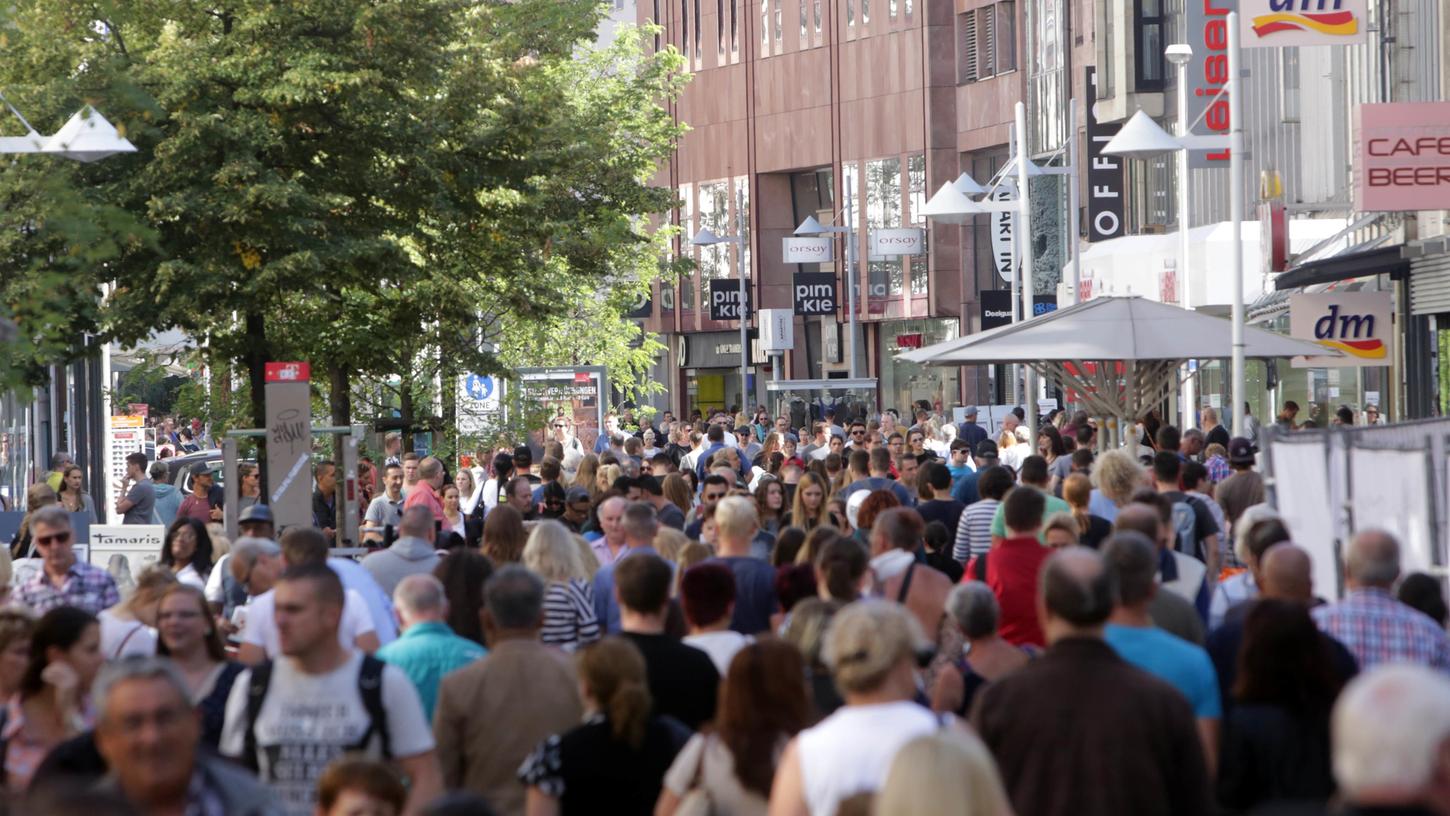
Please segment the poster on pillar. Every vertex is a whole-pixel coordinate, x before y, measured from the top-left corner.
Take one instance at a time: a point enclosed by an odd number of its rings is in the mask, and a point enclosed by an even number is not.
[[[1003,281],[1011,283],[1016,275],[1016,252],[1014,244],[1018,214],[1015,210],[994,212],[991,217],[991,234],[993,261],[1000,277]],[[1003,178],[990,193],[988,197],[995,201],[1014,201],[1018,199],[1015,181],[1011,178]]]
[[[1087,197],[1088,225],[1086,240],[1091,243],[1123,236],[1124,198],[1124,180],[1123,161],[1120,157],[1104,155],[1102,149],[1118,132],[1120,125],[1106,125],[1099,122],[1094,111],[1096,99],[1096,67],[1087,67],[1085,84],[1087,100],[1085,129],[1088,170],[1087,177],[1088,193]]]
[[[278,530],[293,525],[308,526],[312,524],[311,499],[313,489],[311,415],[310,366],[305,362],[270,362],[265,364],[266,462],[268,492],[265,502],[271,506]]]
[[[735,278],[709,280],[709,318],[714,321],[741,320],[740,280]],[[744,309],[747,319],[752,307],[748,279],[745,284],[744,301]]]
[[[1235,9],[1235,0],[1205,0],[1187,3],[1185,16],[1186,42],[1192,47],[1192,55],[1188,65],[1188,91],[1187,112],[1189,121],[1198,123],[1191,130],[1194,135],[1228,135],[1230,126],[1229,92],[1226,87],[1229,80],[1227,14]],[[1229,167],[1230,150],[1223,148],[1189,150],[1189,166],[1194,169]]]

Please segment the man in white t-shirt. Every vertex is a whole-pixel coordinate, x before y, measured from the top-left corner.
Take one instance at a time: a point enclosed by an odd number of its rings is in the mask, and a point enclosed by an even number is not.
[[[245,618],[241,632],[238,660],[246,665],[254,665],[281,655],[281,644],[275,618],[275,586],[287,565],[278,544],[262,539],[241,539],[233,550],[229,565],[236,580],[246,588],[251,597],[244,610]],[[347,590],[344,594],[343,614],[336,632],[341,646],[349,649],[356,648],[371,655],[380,645],[366,601],[356,591]]]
[[[411,782],[406,812],[415,813],[442,792],[441,776],[434,739],[416,690],[402,670],[340,644],[339,633],[345,614],[345,594],[339,577],[323,563],[310,563],[287,569],[272,592],[282,658],[250,669],[239,676],[228,698],[220,751],[255,769],[259,780],[273,790],[289,816],[312,816],[318,780],[329,763],[347,753],[395,763]]]

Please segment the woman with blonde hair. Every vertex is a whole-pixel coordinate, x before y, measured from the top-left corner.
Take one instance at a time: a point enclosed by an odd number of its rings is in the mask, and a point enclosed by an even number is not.
[[[538,523],[529,535],[522,556],[523,564],[544,579],[548,584],[543,605],[544,619],[540,634],[540,641],[571,651],[599,639],[600,629],[594,609],[593,590],[586,571],[580,561],[573,534],[561,523],[551,520]]]
[[[135,589],[120,603],[100,612],[97,618],[100,625],[100,647],[105,658],[109,660],[129,655],[155,655],[157,640],[156,622],[160,599],[180,581],[168,566],[154,564],[144,569],[136,578]]]
[[[30,518],[38,510],[57,503],[58,499],[55,491],[46,482],[38,482],[29,486],[26,491],[26,513],[21,522],[11,546],[11,553],[14,558],[23,558],[30,557],[32,548],[31,535],[29,529]]]
[[[829,524],[830,519],[827,510],[827,484],[817,474],[807,471],[802,474],[794,492],[791,510],[783,523],[788,526],[798,527],[808,532],[823,524]]]
[[[614,483],[622,474],[622,470],[619,465],[613,464],[601,465],[596,474],[594,484],[595,495],[604,493],[608,491],[613,487]]]
[[[873,811],[877,816],[936,816],[945,812],[962,816],[1012,816],[1012,811],[996,764],[988,748],[975,734],[959,729],[944,729],[911,740],[897,752],[880,793],[876,798]]]
[[[662,492],[665,498],[687,515],[689,514],[693,507],[693,493],[684,477],[677,473],[671,473],[666,476],[662,482]]]
[[[771,815],[835,814],[844,801],[880,790],[895,753],[910,740],[942,729],[943,721],[929,709],[916,703],[918,649],[931,647],[914,616],[901,605],[885,600],[873,599],[851,603],[835,614],[827,632],[823,656],[846,703],[814,727],[802,731],[786,747],[771,791]]]
[[[584,456],[580,461],[571,485],[585,487],[590,493],[592,500],[597,494],[595,482],[599,465],[599,460],[597,455],[591,453]]]
[[[666,526],[660,526],[652,543],[654,548],[662,558],[672,563],[676,563],[684,547],[692,541],[682,531]]]
[[[1119,509],[1129,502],[1134,491],[1142,486],[1143,474],[1142,466],[1125,450],[1113,449],[1098,456],[1093,465],[1091,480],[1093,486],[1088,506],[1089,512],[1102,518],[1111,524],[1116,518]]]
[[[602,808],[617,814],[651,814],[661,793],[663,778],[690,732],[650,712],[653,703],[647,682],[645,661],[637,646],[622,637],[610,637],[582,649],[576,661],[586,716],[583,724],[567,732],[546,738],[524,761],[517,775],[526,788],[526,813],[567,815],[600,813]]]

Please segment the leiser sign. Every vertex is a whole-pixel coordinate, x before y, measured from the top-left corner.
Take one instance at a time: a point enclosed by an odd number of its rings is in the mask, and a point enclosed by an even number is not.
[[[1450,102],[1363,104],[1358,111],[1355,178],[1356,203],[1362,211],[1404,211],[1450,209]]]

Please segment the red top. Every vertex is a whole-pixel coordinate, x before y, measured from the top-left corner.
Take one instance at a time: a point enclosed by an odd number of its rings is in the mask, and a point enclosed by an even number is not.
[[[999,633],[1003,639],[1017,646],[1029,644],[1041,647],[1045,645],[1045,639],[1037,615],[1036,603],[1039,573],[1045,561],[1053,551],[1043,545],[1033,536],[1007,538],[990,550],[987,558],[986,583],[996,595],[1000,608]],[[975,572],[969,569],[966,574],[966,580]]]
[[[452,530],[451,525],[446,517],[441,503],[427,482],[419,480],[409,491],[404,504],[404,510],[419,506],[428,507],[433,513],[434,519],[441,522],[441,532],[447,532]]]

